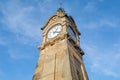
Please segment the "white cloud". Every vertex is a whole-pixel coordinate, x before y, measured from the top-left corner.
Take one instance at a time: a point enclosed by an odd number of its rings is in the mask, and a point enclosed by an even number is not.
[[[48,4],[54,0],[36,0],[36,6],[32,5],[27,5],[23,6],[20,1],[7,1],[6,4],[3,5],[3,4],[0,5],[1,7],[0,9],[4,16],[3,17],[1,20],[2,23],[6,25],[7,25],[7,29],[11,29],[9,31],[15,34],[16,36],[16,40],[17,40],[22,43],[24,43],[30,45],[32,45],[28,43],[32,43],[31,42],[33,43],[31,44],[40,43],[42,39],[41,40],[42,35],[41,37],[42,31],[41,33],[40,27],[42,27],[43,26],[45,22],[43,21],[48,21],[44,19],[46,18],[46,19],[50,16],[45,13],[52,13],[52,10],[56,7],[53,7],[53,5]],[[47,4],[49,5],[46,5]]]
[[[101,5],[104,0],[93,0],[88,2],[87,3],[83,8],[83,12],[81,12],[87,15],[84,17],[83,15],[83,19],[82,21],[81,19],[81,24],[80,25],[85,28],[91,29],[103,27],[109,27],[114,28],[119,27],[120,23],[120,19],[114,15],[112,15],[108,13],[105,13],[108,11],[105,12],[101,10],[98,9],[101,9],[100,3]],[[85,22],[84,20],[84,18],[86,20]]]
[[[3,74],[3,72],[1,68],[0,69],[0,76],[4,75]]]
[[[104,68],[103,73],[107,76],[119,77],[120,75],[117,73],[113,71],[106,69],[105,70]]]
[[[55,1],[53,0],[34,0],[37,2],[41,2],[45,3]]]
[[[31,54],[27,54],[23,51],[17,50],[13,49],[15,50],[11,49],[7,52],[9,53],[9,57],[12,59],[18,60],[23,59],[31,59],[33,57],[29,55]]]
[[[84,28],[91,29],[92,29],[104,27],[108,27],[115,28],[119,27],[120,23],[120,20],[112,18],[113,19],[109,18],[100,18],[96,20],[92,20],[84,23],[83,22],[79,24]]]
[[[105,26],[104,25],[111,27],[120,27],[118,26],[120,21],[116,19],[111,19],[107,18],[109,19],[101,19],[99,22],[101,26]]]
[[[6,43],[5,42],[1,37],[0,39],[0,45],[5,45]]]
[[[87,12],[93,12],[97,10],[97,3],[95,2],[88,2],[85,6],[83,10]]]
[[[4,69],[1,67],[0,68],[0,79],[4,79],[2,78],[6,76]]]
[[[84,5],[84,10],[88,12],[96,11],[98,7],[98,5],[102,3],[103,2],[105,1],[103,0],[90,0],[90,2],[89,0],[85,6]]]
[[[99,2],[103,2],[105,0],[98,0]]]
[[[88,3],[84,6],[83,11],[88,12],[96,12],[98,9],[98,5],[102,3],[104,0],[93,0],[88,2],[86,2]]]
[[[40,37],[40,32],[41,34],[40,29],[40,25],[38,20],[33,17],[35,16],[31,13],[35,12],[33,11],[36,10],[33,6],[24,6],[24,7],[17,3],[18,2],[9,1],[5,4],[7,5],[2,5],[1,10],[4,16],[2,20],[0,21],[3,23],[8,26],[6,27],[9,29],[10,29],[11,32],[15,34],[16,34],[17,38],[16,40],[18,40],[25,43],[29,44],[29,41],[31,41],[31,38],[33,42],[34,42],[38,41]],[[27,40],[28,42],[26,42]]]
[[[120,53],[119,55],[120,51],[120,46],[119,48],[115,46],[112,46],[112,44],[110,49],[105,48],[107,49],[101,50],[100,46],[91,44],[84,44],[82,45],[84,50],[84,51],[86,54],[85,61],[89,64],[87,64],[90,69],[90,70],[93,74],[97,74],[96,73],[101,75],[103,76],[107,76],[116,78],[120,77],[120,68],[119,70],[120,63],[119,65],[120,57]]]

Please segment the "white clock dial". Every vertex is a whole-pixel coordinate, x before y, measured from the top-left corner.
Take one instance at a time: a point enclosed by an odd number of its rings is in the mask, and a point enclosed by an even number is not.
[[[48,38],[52,38],[56,36],[61,32],[62,28],[63,27],[59,24],[57,25],[56,25],[52,28],[50,29],[47,35]]]

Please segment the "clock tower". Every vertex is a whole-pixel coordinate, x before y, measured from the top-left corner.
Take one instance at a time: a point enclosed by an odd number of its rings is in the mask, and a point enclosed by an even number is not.
[[[43,39],[42,43],[39,48],[40,52],[40,56],[38,60],[38,61],[33,78],[32,80],[88,80],[88,78],[84,65],[82,57],[84,54],[84,53],[80,47],[80,42],[79,38],[80,32],[79,32],[75,23],[72,17],[67,15],[63,9],[61,8],[59,8],[57,12],[51,17],[49,19],[45,25],[41,28],[42,32],[42,35]]]

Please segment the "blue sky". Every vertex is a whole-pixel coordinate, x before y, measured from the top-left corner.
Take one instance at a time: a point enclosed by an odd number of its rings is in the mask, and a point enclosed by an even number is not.
[[[42,34],[40,28],[45,24],[49,17],[53,15],[57,10],[60,6],[59,3],[62,2],[63,4],[62,6],[68,15],[71,15],[74,19],[77,25],[79,30],[82,34],[80,40],[80,45],[86,54],[83,57],[87,72],[90,80],[120,80],[120,26],[120,1],[118,0],[0,0],[0,80],[31,80],[35,69],[36,64],[38,60],[39,54],[38,46],[41,44],[42,40]]]

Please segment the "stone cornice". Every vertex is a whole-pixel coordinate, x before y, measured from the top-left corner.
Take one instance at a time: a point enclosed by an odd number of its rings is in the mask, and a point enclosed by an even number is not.
[[[56,43],[66,38],[67,38],[67,34],[63,34],[65,35],[60,35],[60,36],[50,40],[44,43],[40,46],[38,48],[41,50],[45,49],[45,47],[54,45]]]
[[[73,45],[73,49],[76,49],[74,50],[78,52],[76,53],[81,53],[79,54],[84,55],[84,53],[82,49],[80,48],[81,47],[74,43],[74,42],[69,36],[68,38],[69,42],[72,48]]]

